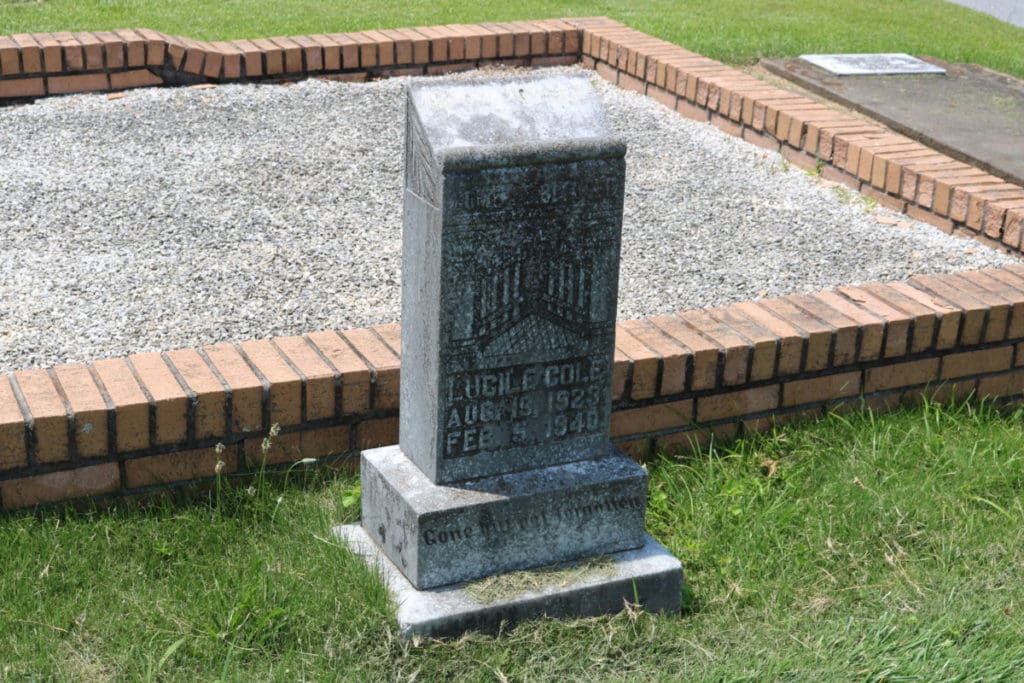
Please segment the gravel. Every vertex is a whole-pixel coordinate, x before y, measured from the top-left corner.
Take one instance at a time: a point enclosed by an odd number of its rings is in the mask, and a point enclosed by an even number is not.
[[[53,365],[138,352],[397,321],[399,314],[403,99],[407,78],[362,84],[310,80],[289,86],[228,85],[207,89],[144,89],[111,100],[103,95],[69,96],[0,110],[0,370]],[[678,116],[649,99],[617,89],[596,78],[615,127],[629,143],[619,311],[623,319],[867,281],[901,279],[916,273],[955,271],[1011,263],[1013,258],[869,205],[843,188],[831,187],[765,151]]]

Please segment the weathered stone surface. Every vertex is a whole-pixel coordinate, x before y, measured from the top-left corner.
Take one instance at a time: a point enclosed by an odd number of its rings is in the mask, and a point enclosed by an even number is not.
[[[434,484],[394,446],[362,452],[362,523],[367,532],[416,588],[425,589],[504,572],[639,547],[644,541],[647,477],[644,469],[606,443],[606,457],[478,479],[455,487]]]
[[[557,74],[487,81],[445,81],[412,87],[409,96],[431,152],[441,157],[460,148],[485,149],[489,156],[496,147],[505,145],[518,148],[528,145],[552,146],[573,141],[610,138],[609,125],[596,91],[586,75]]]
[[[624,145],[612,137],[595,90],[586,78],[562,75],[509,81],[435,84],[411,88],[407,113],[406,186],[403,239],[402,366],[400,442],[403,451],[433,482],[444,483],[598,457],[605,452],[611,407],[610,392],[624,178]]]
[[[335,528],[335,534],[381,572],[398,607],[397,619],[402,636],[456,636],[468,630],[496,632],[502,623],[512,624],[536,617],[591,616],[619,612],[626,602],[639,602],[648,612],[677,614],[681,606],[682,569],[679,561],[662,546],[645,534],[644,543],[639,549],[610,554],[611,565],[608,571],[583,572],[576,580],[567,582],[560,578],[537,590],[519,592],[512,597],[484,603],[464,583],[423,591],[417,590],[381,551],[358,524]]]

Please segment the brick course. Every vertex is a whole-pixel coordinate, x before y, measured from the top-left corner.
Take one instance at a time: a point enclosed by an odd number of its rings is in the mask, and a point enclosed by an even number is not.
[[[349,457],[360,449],[395,443],[398,436],[397,404],[400,326],[390,323],[367,330],[352,330],[168,351],[41,370],[17,371],[0,384],[0,474],[7,508],[63,500],[51,487],[67,485],[67,498],[115,493],[209,478],[219,460],[225,473],[264,465],[286,465],[304,458]],[[1024,354],[1024,266],[920,278],[903,283],[873,284],[623,322],[618,326],[612,438],[635,457],[646,457],[652,447],[668,448],[734,433],[736,424],[753,431],[819,414],[827,407],[863,397],[870,407],[892,406],[927,394],[942,401],[976,389],[997,400],[1021,399]],[[89,471],[89,477],[104,476],[79,485],[71,475],[91,462],[123,464],[124,481],[109,482],[109,469]],[[282,426],[265,454],[262,446],[273,424]],[[39,472],[39,467],[59,468],[56,472]]]
[[[68,404],[71,412],[71,429],[74,435],[74,453],[80,458],[107,456],[109,449],[108,426],[108,406],[87,367],[83,365],[65,365],[54,368],[53,375]]]

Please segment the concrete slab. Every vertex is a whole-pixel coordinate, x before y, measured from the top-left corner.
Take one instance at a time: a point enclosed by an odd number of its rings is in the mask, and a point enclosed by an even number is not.
[[[953,157],[976,166],[1014,183],[1024,184],[1024,82],[975,65],[950,64],[928,57],[927,61],[946,69],[946,75],[853,76],[839,77],[800,59],[762,60],[764,68],[809,90],[866,114],[897,131]]]
[[[613,613],[623,610],[625,601],[642,604],[647,611],[657,613],[678,613],[681,607],[682,570],[680,562],[648,534],[644,546],[638,549],[608,555],[604,562],[581,565],[578,572],[545,569],[528,572],[532,589],[516,590],[501,586],[502,576],[490,580],[489,588],[476,584],[461,583],[423,591],[416,590],[358,524],[335,527],[334,533],[369,564],[380,571],[398,607],[397,618],[403,637],[424,636],[434,637],[457,636],[467,631],[496,632],[503,623],[508,625],[543,616],[556,617],[584,617]],[[571,570],[575,566],[570,564],[563,569]],[[495,599],[489,599],[488,589]]]

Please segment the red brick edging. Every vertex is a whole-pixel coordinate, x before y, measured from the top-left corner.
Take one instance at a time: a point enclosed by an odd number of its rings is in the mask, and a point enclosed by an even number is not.
[[[909,282],[867,285],[622,322],[617,328],[612,438],[634,456],[705,442],[710,435],[727,436],[861,402],[883,409],[932,391],[940,398],[972,392],[988,398],[1019,398],[1024,388],[1024,265],[1000,269],[912,278]],[[274,424],[281,426],[267,459],[272,464],[343,454],[398,441],[399,325],[392,325],[137,355],[47,369],[17,371],[0,378],[0,495],[5,509],[103,494],[143,493],[156,486],[212,477],[218,460],[228,474],[257,467],[264,457],[260,446]]]
[[[0,101],[71,92],[215,81],[290,80],[316,75],[356,80],[392,75],[442,73],[498,62],[534,66],[582,62],[616,84],[645,94],[689,117],[706,121],[872,196],[879,202],[950,231],[966,232],[1019,252],[1024,221],[1024,190],[917,143],[605,18],[417,28],[204,44],[147,30],[0,36]],[[311,458],[347,457],[363,448],[397,442],[399,362],[398,325],[143,354],[0,376],[0,504],[6,509],[100,496],[142,493],[168,485],[212,478],[218,463],[227,474],[257,467],[263,459],[261,445],[274,424],[281,427],[266,458],[271,465]],[[941,398],[958,392],[1012,401],[1024,394],[1024,265],[955,275],[918,276],[905,283],[872,284],[624,322],[617,329],[612,437],[636,457],[747,430],[861,402],[882,408],[932,392]]]
[[[579,62],[579,28],[564,20],[500,24],[458,25],[229,41],[198,41],[146,29],[0,36],[0,99],[31,98],[78,92],[93,92],[162,85],[295,80],[316,76],[355,80],[398,75],[437,74],[499,62],[525,66],[547,66]]]
[[[0,102],[76,92],[107,91],[158,85],[295,80],[315,76],[346,80],[361,80],[398,75],[437,74],[500,63],[521,66],[548,66],[581,62],[618,85],[644,93],[687,116],[709,122],[750,142],[781,152],[789,161],[809,170],[820,169],[825,178],[844,183],[888,207],[951,232],[963,231],[1019,252],[1024,221],[1024,188],[948,157],[906,137],[762,81],[740,71],[603,17],[426,27],[231,41],[197,41],[146,29],[0,36]]]

